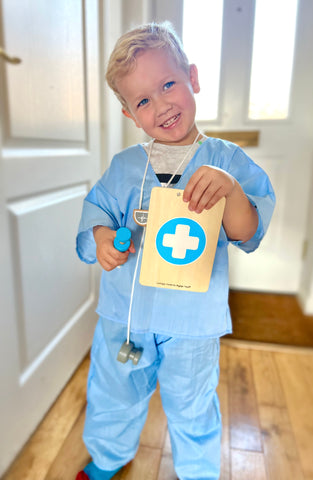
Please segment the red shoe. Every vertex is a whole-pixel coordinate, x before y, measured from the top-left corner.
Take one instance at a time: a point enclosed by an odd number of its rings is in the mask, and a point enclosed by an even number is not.
[[[90,480],[88,476],[84,471],[80,471],[77,475],[76,480]]]

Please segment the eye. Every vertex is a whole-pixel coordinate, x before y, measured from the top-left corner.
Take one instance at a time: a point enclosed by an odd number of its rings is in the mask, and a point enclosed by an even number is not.
[[[137,106],[137,108],[138,108],[147,104],[149,100],[146,98],[145,98],[139,102]]]
[[[170,81],[166,83],[165,84],[163,88],[165,90],[167,90],[172,87],[175,83],[174,81]]]

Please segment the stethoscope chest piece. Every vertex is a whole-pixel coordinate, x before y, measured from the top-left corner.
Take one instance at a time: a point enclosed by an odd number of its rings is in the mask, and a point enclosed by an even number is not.
[[[134,343],[125,341],[122,345],[118,354],[117,359],[118,361],[122,363],[126,363],[129,359],[134,363],[132,364],[137,365],[141,357],[143,350],[142,348],[135,348]]]

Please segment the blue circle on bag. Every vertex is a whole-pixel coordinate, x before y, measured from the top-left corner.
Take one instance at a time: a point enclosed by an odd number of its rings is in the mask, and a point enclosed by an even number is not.
[[[195,261],[202,255],[206,245],[206,236],[204,231],[200,224],[193,220],[186,218],[174,218],[162,225],[157,234],[156,239],[156,247],[159,254],[165,261],[175,265],[186,265]]]

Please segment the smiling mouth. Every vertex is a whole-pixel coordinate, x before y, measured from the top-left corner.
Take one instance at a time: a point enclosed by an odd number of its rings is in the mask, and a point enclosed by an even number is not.
[[[170,127],[177,121],[180,116],[180,114],[178,114],[174,116],[169,119],[160,126],[164,128],[168,128]]]

